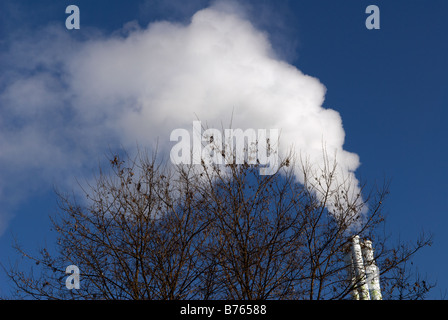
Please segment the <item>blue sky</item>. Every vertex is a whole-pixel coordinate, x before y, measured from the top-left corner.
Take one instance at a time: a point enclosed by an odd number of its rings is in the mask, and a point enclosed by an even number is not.
[[[327,89],[322,107],[336,110],[340,115],[345,133],[344,150],[358,154],[361,164],[356,171],[357,178],[370,183],[391,179],[390,195],[386,205],[388,231],[405,241],[412,241],[422,230],[434,233],[434,245],[421,251],[414,259],[419,271],[438,283],[430,297],[437,299],[448,289],[445,267],[448,263],[446,228],[448,224],[447,126],[448,114],[448,52],[446,15],[448,4],[445,0],[379,1],[342,0],[338,1],[266,1],[243,2],[238,8],[245,11],[244,18],[257,29],[266,33],[278,60],[282,60],[320,81]],[[14,261],[16,257],[10,247],[14,236],[27,248],[37,248],[51,242],[54,236],[49,230],[49,216],[57,209],[53,187],[69,188],[72,184],[70,175],[89,175],[111,144],[118,143],[108,125],[92,127],[90,123],[98,120],[103,113],[115,124],[119,123],[106,110],[90,115],[90,109],[81,110],[87,114],[78,123],[71,120],[71,113],[77,113],[75,101],[89,103],[89,108],[105,101],[70,95],[63,95],[66,74],[56,68],[42,74],[40,68],[58,67],[53,58],[70,71],[81,65],[86,41],[105,41],[118,33],[124,34],[133,28],[131,22],[145,29],[149,22],[165,20],[188,24],[192,15],[210,5],[210,1],[47,1],[3,1],[0,5],[0,79],[0,145],[0,197],[1,211],[0,262]],[[81,15],[81,30],[65,30],[65,7],[71,4],[79,5]],[[368,30],[365,26],[366,6],[376,4],[380,10],[380,30]],[[86,126],[99,138],[92,142],[84,137],[78,138],[72,125]],[[46,88],[41,90],[24,80],[34,77],[42,77]],[[88,87],[103,89],[96,81],[81,78],[80,82],[69,82],[81,88],[84,80]],[[4,276],[0,274],[0,294],[8,293],[9,285]],[[7,141],[30,142],[27,152]],[[18,96],[11,88],[12,79],[19,79]],[[136,130],[126,137],[131,140],[141,131]],[[8,105],[13,97],[21,98],[14,100],[14,111]],[[70,104],[71,108],[64,109],[57,106]],[[40,51],[46,58],[36,58]],[[20,117],[20,107],[27,116]],[[101,51],[107,59],[109,53]],[[34,145],[45,141],[49,144]],[[29,108],[37,108],[34,114]],[[49,161],[57,163],[53,168]]]

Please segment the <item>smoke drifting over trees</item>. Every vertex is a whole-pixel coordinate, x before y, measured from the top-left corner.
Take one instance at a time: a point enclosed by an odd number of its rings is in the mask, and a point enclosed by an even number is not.
[[[323,108],[326,89],[319,81],[277,57],[267,34],[253,26],[239,5],[219,2],[212,6],[196,12],[189,23],[183,24],[165,21],[155,22],[144,28],[130,22],[119,32],[107,35],[92,31],[87,39],[79,40],[54,25],[39,31],[38,41],[30,35],[22,36],[12,43],[8,52],[2,57],[6,70],[0,77],[0,103],[5,106],[2,115],[4,123],[16,123],[16,127],[0,126],[0,163],[12,170],[1,173],[0,190],[4,189],[4,180],[17,184],[13,189],[34,190],[40,182],[59,181],[71,187],[74,181],[66,178],[84,174],[90,158],[100,158],[107,146],[123,146],[128,150],[134,149],[136,141],[141,146],[150,147],[158,140],[159,152],[166,154],[171,146],[170,132],[178,128],[190,129],[193,120],[200,119],[210,127],[218,128],[231,122],[234,128],[273,128],[281,130],[280,155],[285,156],[292,149],[307,156],[309,161],[319,168],[324,166],[322,148],[324,143],[330,162],[336,161],[339,165],[335,173],[339,181],[350,185],[350,195],[355,198],[359,191],[359,183],[354,174],[360,163],[358,156],[343,149],[345,135],[340,115],[334,110]],[[294,175],[303,183],[305,178],[298,171]],[[1,200],[13,199],[12,195],[4,195]],[[26,180],[31,173],[35,178],[32,182]]]
[[[71,196],[59,193],[60,209],[54,219],[54,229],[59,236],[55,253],[43,248],[39,256],[31,256],[18,246],[19,251],[35,261],[41,273],[35,274],[12,267],[7,272],[15,284],[19,297],[79,299],[347,299],[360,283],[352,280],[349,275],[352,267],[346,264],[345,248],[350,241],[353,220],[352,207],[338,204],[339,212],[330,214],[324,202],[334,197],[329,193],[316,198],[313,172],[305,165],[290,158],[283,159],[276,174],[263,176],[258,173],[259,165],[237,165],[215,166],[181,165],[175,167],[141,152],[135,159],[122,159],[117,155],[110,158],[111,172],[104,170],[85,191],[85,199],[79,202]],[[419,278],[411,278],[405,267],[414,253],[431,242],[430,238],[424,237],[412,244],[391,246],[383,236],[382,227],[384,220],[381,213],[387,192],[386,188],[364,197],[365,201],[361,206],[368,206],[363,219],[357,223],[359,235],[374,240],[376,262],[380,269],[382,294],[384,299],[405,296],[410,299],[424,297],[432,285]],[[80,290],[68,290],[65,286],[65,269],[66,265],[76,265],[80,272]],[[338,184],[333,175],[335,164],[319,174],[339,193],[347,193],[346,185]],[[307,178],[303,185],[296,182],[295,175],[296,166],[300,167]],[[350,205],[359,206],[359,200]]]

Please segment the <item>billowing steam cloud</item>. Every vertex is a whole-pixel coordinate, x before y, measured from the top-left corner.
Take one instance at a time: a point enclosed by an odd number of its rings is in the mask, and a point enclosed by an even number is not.
[[[171,130],[178,128],[191,129],[192,121],[199,119],[210,127],[221,128],[232,122],[233,128],[277,128],[281,130],[280,155],[292,147],[309,157],[311,163],[323,166],[322,148],[324,143],[331,162],[335,155],[339,164],[338,175],[350,180],[353,193],[360,191],[354,173],[359,165],[358,156],[343,149],[345,135],[340,116],[337,112],[322,107],[326,89],[317,79],[304,74],[295,67],[277,58],[266,34],[258,30],[232,7],[218,5],[196,12],[188,25],[165,22],[152,23],[146,29],[130,23],[119,33],[109,36],[98,36],[82,41],[73,40],[66,30],[50,27],[40,32],[41,40],[23,39],[12,44],[9,53],[3,57],[5,71],[0,77],[0,163],[3,169],[0,176],[0,191],[5,189],[7,180],[9,190],[25,186],[31,187],[50,182],[61,183],[62,177],[72,177],[88,166],[94,167],[110,146],[135,147],[136,143],[142,146],[153,146],[158,138],[159,149],[166,153],[173,144],[169,139]],[[299,171],[298,179],[303,179]]]

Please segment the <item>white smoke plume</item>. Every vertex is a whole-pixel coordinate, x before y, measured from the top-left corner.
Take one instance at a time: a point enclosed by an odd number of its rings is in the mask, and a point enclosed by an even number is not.
[[[360,164],[358,156],[343,149],[345,135],[340,115],[335,110],[322,108],[326,89],[316,78],[304,74],[294,66],[278,58],[265,33],[256,29],[235,5],[218,4],[194,13],[189,24],[178,24],[165,21],[155,22],[142,29],[135,23],[129,23],[119,32],[107,36],[98,34],[87,40],[76,40],[64,29],[52,25],[40,31],[38,39],[31,37],[17,40],[2,57],[4,71],[0,76],[0,191],[6,187],[22,192],[25,184],[30,190],[54,182],[60,184],[95,164],[102,158],[110,146],[120,145],[131,149],[137,144],[150,147],[158,140],[159,150],[166,153],[173,144],[170,140],[170,132],[177,128],[191,129],[192,121],[199,119],[210,127],[221,128],[233,121],[233,128],[276,128],[281,130],[280,154],[284,154],[292,147],[306,155],[311,163],[323,167],[322,146],[325,145],[330,161],[336,156],[339,166],[337,174],[349,180],[353,194],[360,192],[354,173]],[[304,179],[297,171],[298,180]],[[0,221],[5,219],[0,211]]]

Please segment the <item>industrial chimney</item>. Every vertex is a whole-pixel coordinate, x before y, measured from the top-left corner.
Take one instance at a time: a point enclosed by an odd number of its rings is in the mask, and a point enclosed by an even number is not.
[[[358,235],[354,235],[350,240],[348,244],[345,248],[345,262],[348,267],[349,280],[352,288],[351,294],[353,300],[382,300],[379,278],[379,270],[375,263],[373,252],[372,243],[370,240],[366,240],[362,243],[361,243]]]

